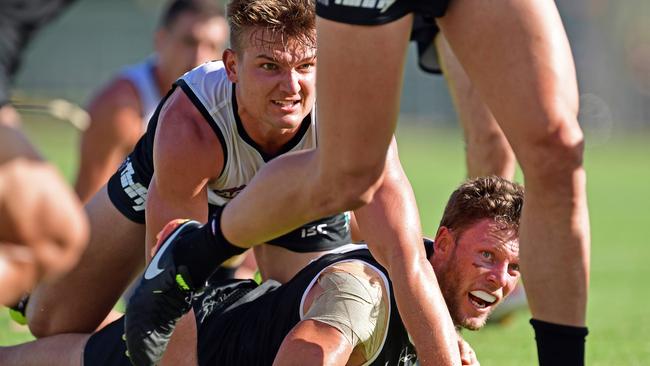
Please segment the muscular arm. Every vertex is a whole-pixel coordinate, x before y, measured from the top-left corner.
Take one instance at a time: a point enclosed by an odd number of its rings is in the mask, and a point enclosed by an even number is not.
[[[305,317],[286,335],[274,361],[274,365],[360,365],[373,358],[380,352],[388,325],[389,303],[388,292],[380,273],[361,262],[349,261],[335,264],[323,270],[305,297],[303,312]]]
[[[326,365],[330,366],[341,365],[346,365],[353,349],[350,343],[339,330],[330,325],[314,320],[305,320],[297,324],[285,338],[272,365],[277,366]]]
[[[75,190],[82,201],[87,201],[111,176],[125,157],[133,148],[138,139],[143,134],[142,113],[142,107],[137,92],[128,80],[119,79],[112,82],[93,99],[89,105],[89,111],[91,122],[88,129],[84,131],[81,138],[80,154],[80,164],[75,185]]]
[[[204,118],[182,91],[178,88],[170,97],[162,110],[157,128],[154,146],[154,174],[148,191],[146,212],[147,232],[147,256],[155,243],[155,237],[165,224],[174,218],[187,218],[203,222],[207,222],[207,182],[218,175],[223,164],[223,155],[220,142]]]
[[[418,351],[418,357],[422,365],[460,364],[457,342],[457,335],[431,266],[427,259],[423,246],[419,217],[413,192],[400,164],[394,139],[389,150],[382,185],[369,204],[354,212],[362,234],[375,258],[388,269],[393,285],[398,308],[405,325]]]
[[[179,87],[169,98],[161,112],[154,143],[154,174],[148,191],[146,213],[146,249],[147,263],[152,257],[151,249],[156,244],[156,236],[165,224],[173,219],[180,218],[192,219],[206,223],[208,214],[207,203],[207,182],[218,175],[224,163],[221,145],[211,128],[183,91]],[[168,352],[171,356],[166,356],[166,364],[175,364],[178,355],[191,354],[185,351],[196,347],[190,343],[195,337],[194,317],[191,312],[180,320],[173,335]]]

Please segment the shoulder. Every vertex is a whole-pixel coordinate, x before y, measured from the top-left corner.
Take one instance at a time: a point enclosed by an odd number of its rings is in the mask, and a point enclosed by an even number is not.
[[[118,112],[122,109],[131,109],[139,115],[141,114],[141,102],[136,88],[130,80],[120,77],[116,77],[103,86],[93,97],[90,102],[88,108],[91,116],[101,113],[113,114]]]
[[[221,79],[225,74],[225,69],[224,65],[222,61],[210,61],[200,65],[189,71],[179,78],[190,84],[198,84],[203,82],[207,78],[211,81],[217,81]]]
[[[192,102],[186,93],[177,88],[166,101],[161,110],[155,134],[154,153],[155,170],[169,163],[178,168],[184,163],[192,163],[187,167],[195,170],[204,172],[209,178],[217,175],[223,162],[223,156],[221,144],[206,119]]]
[[[184,74],[176,83],[190,96],[197,99],[204,105],[209,108],[215,108],[230,101],[232,83],[231,83],[228,78],[222,61],[212,61],[203,64]]]

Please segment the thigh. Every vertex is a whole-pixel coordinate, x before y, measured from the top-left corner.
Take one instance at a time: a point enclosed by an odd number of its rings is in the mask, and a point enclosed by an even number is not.
[[[345,172],[366,172],[368,167],[375,169],[379,165],[383,166],[390,141],[393,134],[398,116],[402,77],[411,27],[412,16],[407,16],[387,24],[371,27],[344,24],[319,18],[317,22],[317,29],[319,40],[317,78],[319,141],[318,153],[320,166],[326,171],[333,169]],[[340,39],[348,40],[341,44]]]
[[[450,6],[445,16],[438,20],[439,26],[468,75],[493,113],[520,159],[525,158],[532,142],[555,131],[563,125],[573,132],[577,129],[577,85],[572,56],[564,29],[554,2],[550,1],[520,1],[516,0],[484,1],[454,0]]]
[[[28,316],[33,332],[43,335],[67,332],[91,332],[98,326],[114,305],[130,281],[141,269],[144,262],[144,225],[137,224],[126,218],[112,205],[103,187],[86,206],[90,221],[91,237],[88,247],[78,266],[65,276],[54,283],[41,285],[33,292],[28,309]],[[43,321],[47,324],[42,327]]]

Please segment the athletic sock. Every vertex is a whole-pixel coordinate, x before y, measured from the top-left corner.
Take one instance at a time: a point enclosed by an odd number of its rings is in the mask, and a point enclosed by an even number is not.
[[[589,330],[585,327],[579,327],[563,325],[545,322],[540,320],[531,319],[530,322],[534,329],[538,353],[539,366],[545,366],[554,365],[580,366],[584,365],[584,359],[585,339]]]
[[[179,239],[180,245],[177,245],[174,252],[174,257],[177,267],[185,266],[189,273],[191,286],[195,287],[202,287],[206,281],[218,268],[224,261],[236,255],[243,253],[248,248],[243,248],[235,245],[226,240],[221,230],[220,221],[223,210],[223,206],[216,209],[209,219],[207,223],[198,229],[183,235]]]

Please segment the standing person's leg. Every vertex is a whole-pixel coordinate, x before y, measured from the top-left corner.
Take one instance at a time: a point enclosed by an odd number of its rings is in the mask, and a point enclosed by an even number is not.
[[[140,269],[144,261],[144,226],[129,220],[112,205],[105,187],[85,206],[90,220],[91,236],[87,250],[82,256],[78,266],[62,278],[54,282],[39,286],[32,294],[28,303],[27,312],[30,329],[35,336],[41,337],[55,334],[77,332],[88,333],[94,331],[110,311],[126,287]]]
[[[438,21],[440,26],[461,63],[506,134],[522,167],[527,191],[521,230],[522,252],[522,271],[533,316],[536,320],[567,326],[559,332],[575,334],[571,342],[562,342],[555,355],[578,363],[583,362],[585,324],[589,269],[589,228],[585,186],[586,176],[582,166],[583,136],[577,122],[578,98],[576,78],[570,48],[557,9],[552,1],[500,1],[496,2],[456,0],[452,2],[446,16]],[[541,363],[549,362],[548,343],[541,342],[549,328],[537,326],[538,350]]]
[[[458,118],[464,132],[467,172],[468,177],[475,177],[495,175],[508,179],[512,179],[514,175],[516,164],[515,156],[504,134],[493,115],[483,101],[478,91],[474,87],[450,47],[444,36],[440,33],[436,38],[435,42],[443,72],[445,76]]]

